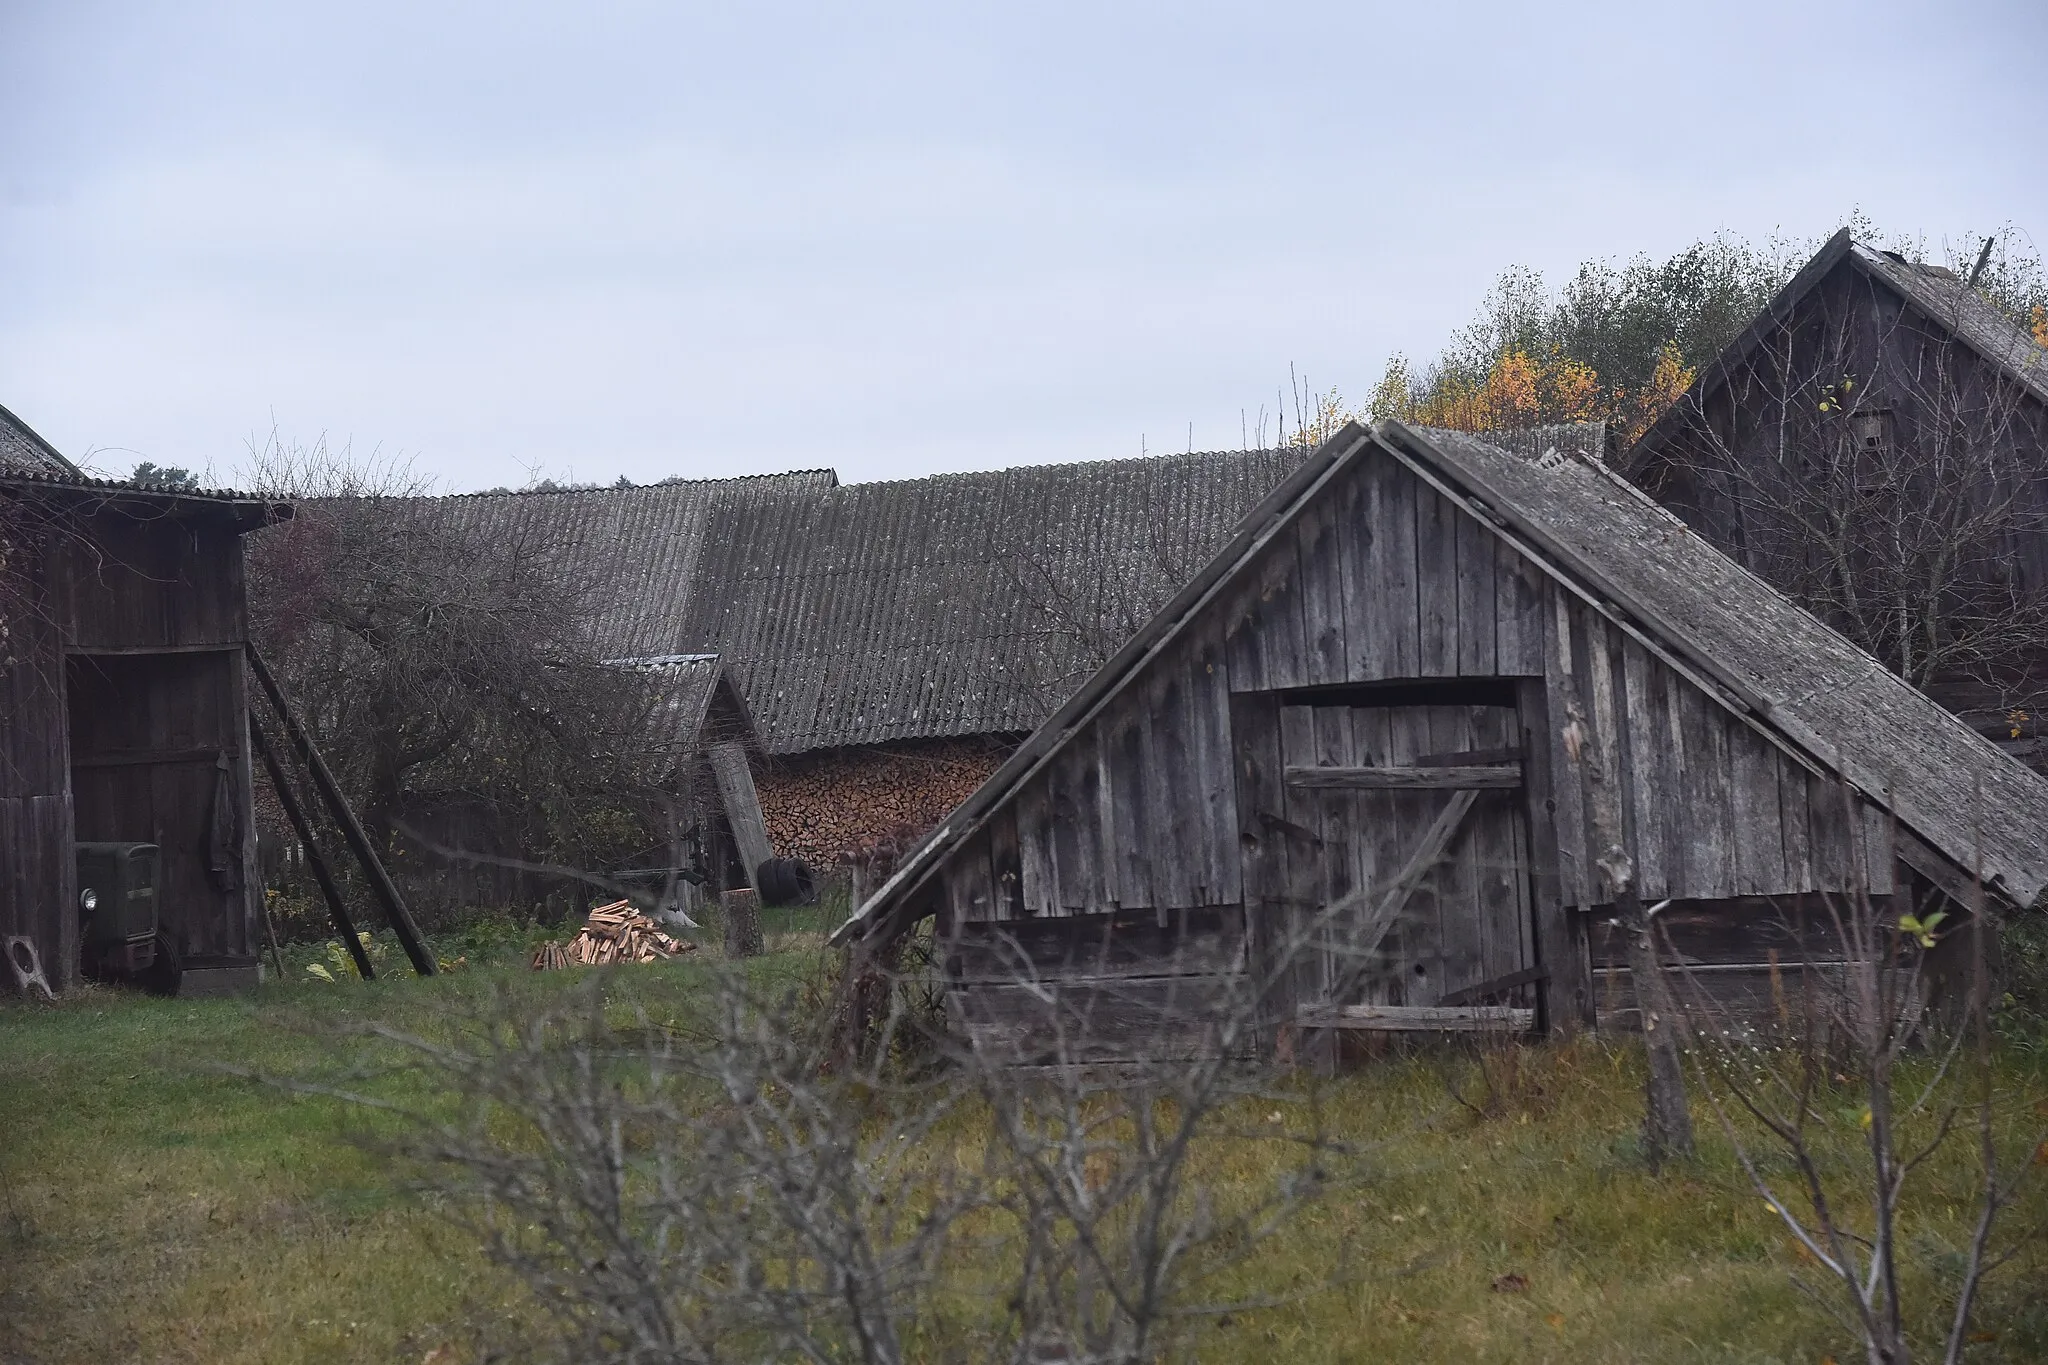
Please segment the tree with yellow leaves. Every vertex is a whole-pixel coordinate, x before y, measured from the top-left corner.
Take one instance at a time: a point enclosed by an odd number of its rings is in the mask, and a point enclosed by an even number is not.
[[[1438,360],[1419,371],[1399,353],[1390,359],[1366,406],[1371,419],[1393,418],[1471,432],[1593,420],[1608,422],[1621,449],[1631,444],[1686,391],[1694,379],[1753,319],[1812,252],[1815,244],[1774,238],[1759,246],[1722,233],[1660,262],[1641,256],[1622,266],[1589,261],[1554,295],[1537,272],[1517,267],[1504,272],[1487,295],[1478,318],[1460,332]],[[2048,347],[2048,272],[2011,229],[1994,237],[1979,274],[1979,288],[1991,302],[2030,325],[2035,339]],[[1849,224],[1865,239],[1875,235],[1860,217]],[[1917,257],[1926,255],[1925,243],[1899,242]],[[1984,238],[1967,236],[1972,248]]]

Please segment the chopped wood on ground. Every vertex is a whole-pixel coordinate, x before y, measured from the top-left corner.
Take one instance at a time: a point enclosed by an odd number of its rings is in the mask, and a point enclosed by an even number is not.
[[[631,903],[623,900],[592,909],[582,929],[567,944],[552,940],[541,945],[530,964],[536,971],[583,965],[656,962],[696,951],[697,944],[670,936],[651,918],[633,909]]]

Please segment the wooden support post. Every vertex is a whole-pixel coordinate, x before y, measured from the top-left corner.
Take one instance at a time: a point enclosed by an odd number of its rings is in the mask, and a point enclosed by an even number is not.
[[[1530,843],[1529,868],[1537,961],[1549,974],[1539,994],[1539,1030],[1565,1038],[1593,1025],[1595,1007],[1588,946],[1571,909],[1563,903],[1559,869],[1555,782],[1576,780],[1574,773],[1558,774],[1553,763],[1551,726],[1544,680],[1531,678],[1517,682],[1517,708],[1525,757],[1525,797]]]
[[[245,647],[246,657],[266,696],[303,762],[349,847],[359,861],[415,971],[422,976],[436,975],[437,967],[400,894],[331,773],[288,704],[276,680],[253,645]]]
[[[725,892],[720,897],[724,932],[725,955],[731,959],[741,959],[759,955],[764,951],[759,892],[749,887]]]
[[[251,713],[249,720],[251,742],[263,761],[288,820],[301,841],[307,860],[328,907],[336,932],[347,949],[362,979],[374,980],[374,970],[355,928],[326,860],[317,843],[311,823],[296,797],[279,756],[255,716]]]

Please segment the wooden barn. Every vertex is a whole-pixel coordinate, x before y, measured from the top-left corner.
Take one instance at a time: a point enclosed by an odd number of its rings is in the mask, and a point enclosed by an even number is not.
[[[1621,459],[1621,470],[1724,552],[1811,608],[2024,761],[2048,767],[2048,498],[2048,319],[2008,316],[1963,273],[1856,242],[1845,228],[1829,241]]]
[[[2048,784],[1710,545],[1587,452],[1541,441],[1512,452],[1469,436],[1384,424],[1375,433],[1348,426],[1243,519],[1225,548],[1007,760],[834,935],[874,951],[931,917],[948,982],[949,1013],[966,1032],[1019,1061],[1143,1058],[1208,1047],[1327,1049],[1340,1030],[1457,1027],[1495,1019],[1566,1031],[1628,1009],[1603,932],[1617,848],[1627,856],[1643,899],[1663,902],[1678,945],[1729,999],[1766,986],[1794,898],[1866,885],[1876,894],[1966,889],[1977,852],[1992,897],[2029,907],[2048,881]],[[1260,1027],[1221,1044],[1206,1023],[1251,991]]]
[[[290,513],[290,508],[238,495],[138,487],[84,477],[10,414],[0,409],[0,939],[26,941],[50,987],[60,991],[80,978],[81,941],[74,852],[79,843],[145,843],[159,846],[158,919],[192,990],[255,980],[262,890],[257,874],[243,654],[247,633],[241,536]]]

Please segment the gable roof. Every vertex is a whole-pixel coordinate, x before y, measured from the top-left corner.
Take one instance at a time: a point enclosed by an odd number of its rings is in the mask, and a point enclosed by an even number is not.
[[[640,689],[639,698],[647,708],[641,749],[625,759],[644,780],[663,781],[681,764],[694,758],[702,748],[702,733],[715,701],[722,700],[736,720],[740,733],[719,738],[738,738],[750,747],[758,742],[751,716],[730,681],[719,655],[701,653],[606,661]]]
[[[81,471],[63,456],[47,441],[5,407],[0,407],[0,473],[19,473],[64,476],[79,476]]]
[[[2034,774],[1758,577],[1730,560],[1600,461],[1551,446],[1530,459],[1468,435],[1384,423],[1373,432],[1347,425],[1245,518],[1226,547],[898,867],[898,872],[832,936],[835,943],[889,927],[893,911],[931,874],[949,848],[970,836],[1253,562],[1266,543],[1292,523],[1342,469],[1375,453],[1394,458],[1495,529],[1549,576],[1693,674],[1735,714],[1804,754],[1822,771],[1836,774],[1959,868],[1973,867],[1980,850],[1985,881],[2016,905],[2031,905],[2048,883],[2048,855],[2037,835],[2048,823],[2048,780]]]
[[[1846,227],[1835,234],[1768,303],[1756,320],[1701,371],[1688,394],[1696,398],[1726,383],[1774,330],[1788,322],[1805,299],[1837,268],[1845,265],[1903,300],[2044,403],[2048,403],[2048,352],[2029,333],[1951,271],[1858,243]],[[1629,473],[1639,472],[1652,455],[1677,434],[1686,420],[1689,404],[1683,399],[1671,405],[1624,456],[1620,466]]]

